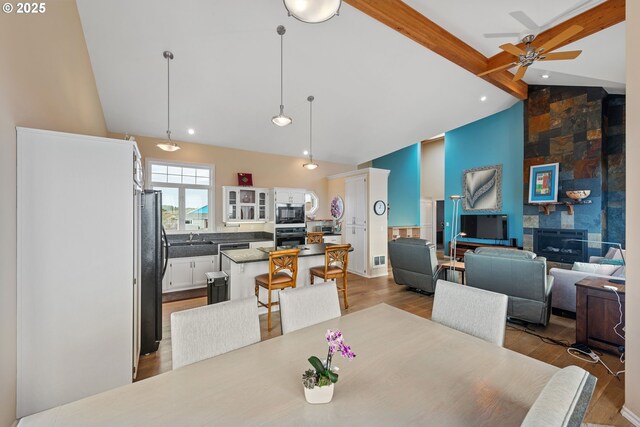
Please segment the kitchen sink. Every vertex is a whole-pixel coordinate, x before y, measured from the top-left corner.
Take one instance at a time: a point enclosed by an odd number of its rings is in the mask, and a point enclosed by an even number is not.
[[[214,245],[215,243],[214,242],[209,240],[210,241],[188,241],[170,242],[170,246],[178,247],[189,246],[197,246],[210,245]]]

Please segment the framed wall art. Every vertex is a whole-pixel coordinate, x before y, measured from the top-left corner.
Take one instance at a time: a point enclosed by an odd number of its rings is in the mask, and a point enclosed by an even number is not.
[[[530,167],[529,186],[529,203],[542,203],[557,202],[558,192],[558,183],[559,163],[550,163],[552,164],[535,165]]]
[[[463,207],[464,211],[479,212],[498,212],[502,210],[502,164],[465,170],[463,174]]]

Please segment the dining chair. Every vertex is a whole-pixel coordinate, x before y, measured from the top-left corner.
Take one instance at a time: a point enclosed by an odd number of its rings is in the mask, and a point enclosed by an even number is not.
[[[310,282],[313,286],[314,281],[314,277],[319,277],[326,281],[333,280],[337,282],[337,278],[342,278],[342,287],[337,287],[338,291],[343,293],[344,307],[348,309],[348,299],[347,294],[348,282],[347,278],[348,260],[348,254],[352,244],[341,244],[339,245],[333,245],[325,247],[325,262],[323,266],[310,267]]]
[[[225,353],[251,344],[259,342],[261,338],[258,311],[255,296],[242,299],[227,301],[196,308],[171,313],[171,333],[172,365],[174,369]]]
[[[324,233],[322,232],[308,232],[307,235],[307,244],[323,243],[324,242],[323,237]]]
[[[286,289],[280,292],[279,296],[282,333],[284,334],[334,318],[340,317],[341,313],[337,287],[334,281],[310,286]]]
[[[274,305],[279,305],[279,301],[272,301],[272,291],[284,289],[288,287],[296,288],[296,284],[298,265],[298,255],[301,249],[296,248],[269,252],[269,272],[255,277],[255,294],[259,305],[266,307],[268,311],[268,330],[271,331],[271,307]],[[260,287],[265,288],[268,294],[268,303],[261,302],[259,298],[259,291]]]
[[[549,426],[558,427],[581,426],[598,379],[578,366],[569,366],[560,370],[553,375],[531,407],[520,427],[534,427]]]
[[[441,324],[503,347],[505,333],[508,299],[506,295],[467,286],[439,279],[436,284],[432,313],[432,320]]]

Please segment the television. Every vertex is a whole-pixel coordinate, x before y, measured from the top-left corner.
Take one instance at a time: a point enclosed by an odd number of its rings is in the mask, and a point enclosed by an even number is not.
[[[472,215],[464,214],[460,216],[461,226],[460,231],[466,234],[467,238],[487,239],[498,240],[508,240],[508,236],[507,215]]]

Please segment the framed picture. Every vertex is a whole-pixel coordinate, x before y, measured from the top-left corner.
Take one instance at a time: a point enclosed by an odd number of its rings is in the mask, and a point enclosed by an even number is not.
[[[481,212],[498,212],[502,210],[502,190],[501,186],[502,170],[502,164],[465,170],[463,176],[463,187],[464,195],[462,199],[464,211]]]
[[[550,164],[536,165],[530,167],[529,192],[529,203],[540,203],[557,202],[558,192],[558,183],[559,163],[554,163]]]
[[[330,209],[330,213],[332,217],[338,220],[343,217],[344,211],[344,203],[342,198],[338,195],[331,200]]]
[[[238,186],[251,186],[253,185],[252,180],[252,174],[250,173],[238,173]]]

